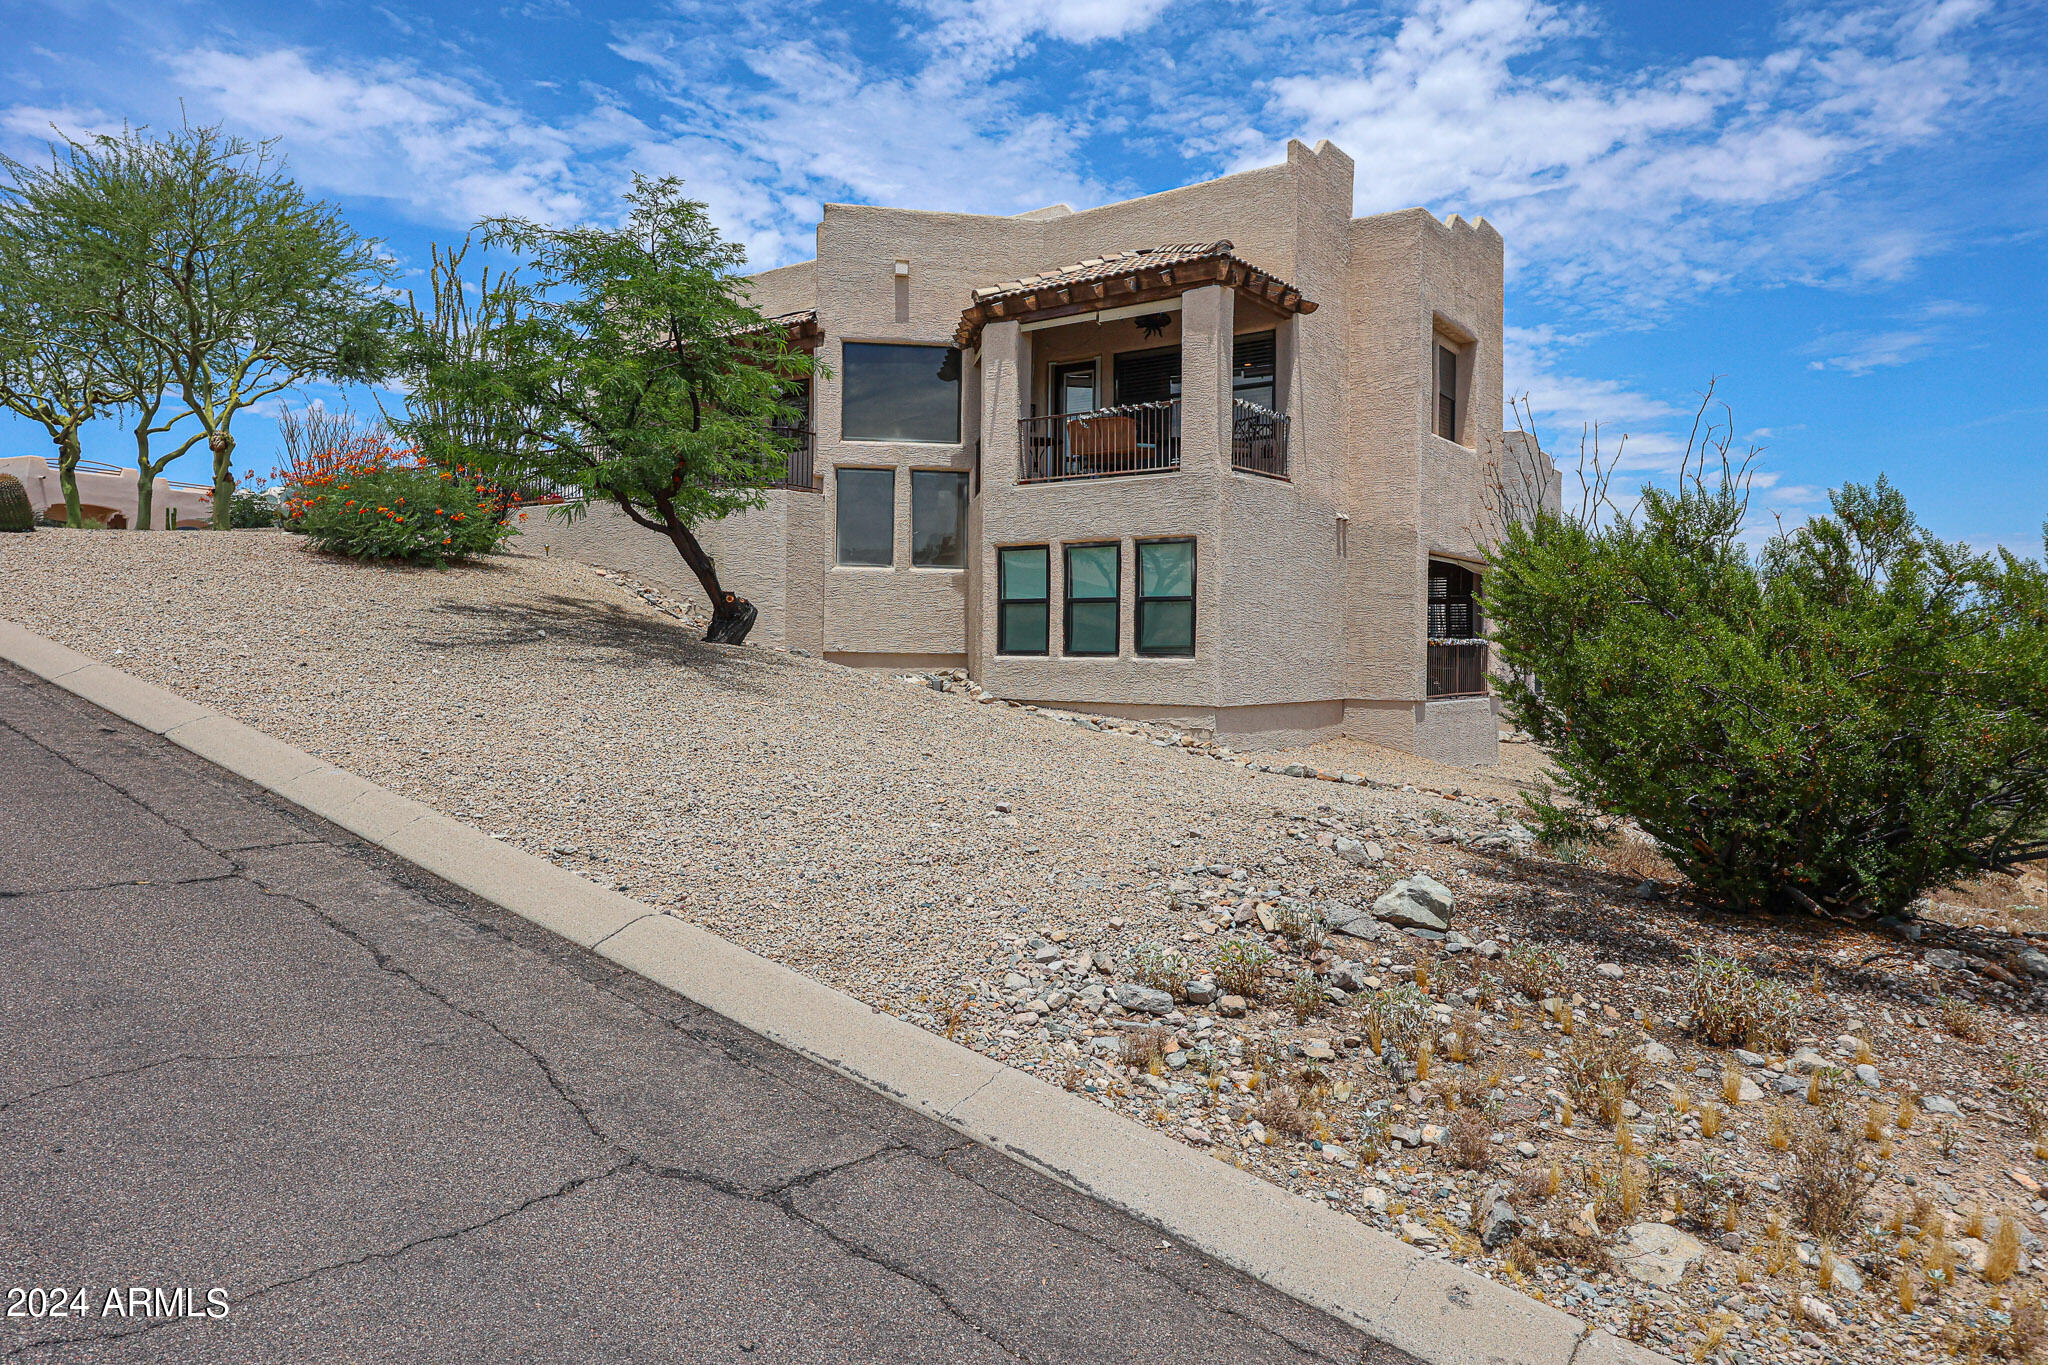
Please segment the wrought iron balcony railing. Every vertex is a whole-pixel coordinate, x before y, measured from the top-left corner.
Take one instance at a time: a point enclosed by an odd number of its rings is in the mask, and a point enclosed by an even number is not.
[[[1180,401],[1174,399],[1100,409],[1084,414],[1051,414],[1020,419],[1020,483],[1097,478],[1171,471],[1180,468]]]

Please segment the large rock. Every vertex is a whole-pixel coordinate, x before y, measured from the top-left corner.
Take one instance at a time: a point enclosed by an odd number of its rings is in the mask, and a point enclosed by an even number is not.
[[[1114,989],[1114,998],[1117,1004],[1130,1011],[1157,1015],[1164,1015],[1172,1012],[1174,1005],[1173,997],[1165,991],[1127,982],[1117,984]]]
[[[1372,914],[1380,920],[1401,927],[1447,932],[1456,900],[1450,889],[1426,874],[1417,874],[1400,881],[1373,903]]]
[[[1338,836],[1333,843],[1334,852],[1341,859],[1356,866],[1372,866],[1382,861],[1384,854],[1379,844],[1372,841],[1363,841],[1347,836]]]
[[[1376,941],[1385,935],[1386,929],[1375,917],[1373,908],[1331,900],[1320,907],[1320,912],[1329,931],[1369,941]]]
[[[1481,1199],[1478,1225],[1483,1246],[1494,1249],[1515,1237],[1520,1230],[1521,1221],[1509,1203],[1504,1188],[1495,1186]]]
[[[1622,1231],[1614,1256],[1630,1277],[1659,1288],[1669,1288],[1677,1284],[1688,1269],[1707,1253],[1704,1244],[1688,1234],[1663,1223],[1639,1223]]]
[[[1367,989],[1372,972],[1365,964],[1356,961],[1340,960],[1330,965],[1326,980],[1329,984],[1347,992],[1358,992]]]

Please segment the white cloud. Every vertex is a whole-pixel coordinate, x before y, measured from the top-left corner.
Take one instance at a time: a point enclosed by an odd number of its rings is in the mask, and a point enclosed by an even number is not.
[[[921,7],[937,25],[928,37],[934,48],[977,52],[989,57],[1008,58],[1025,49],[1039,35],[1072,43],[1087,43],[1125,37],[1152,24],[1167,7],[1168,0],[922,0]]]
[[[1359,158],[1357,211],[1374,212],[1415,205],[1486,216],[1502,229],[1518,273],[1534,290],[1614,316],[1636,313],[1734,280],[1769,284],[1814,276],[1896,279],[1931,246],[1929,235],[1864,206],[1815,203],[1817,193],[1905,148],[1925,146],[1955,126],[1984,95],[1988,60],[1976,49],[1989,0],[1913,0],[1895,6],[1835,7],[1799,18],[1768,52],[1657,65],[1602,66],[1582,60],[1577,50],[1602,35],[1588,11],[1531,0],[1418,0],[1393,27],[1326,44],[1299,35],[1274,62],[1307,69],[1269,82],[1269,105],[1251,122],[1193,138],[1240,165],[1269,161],[1285,136],[1329,137]]]

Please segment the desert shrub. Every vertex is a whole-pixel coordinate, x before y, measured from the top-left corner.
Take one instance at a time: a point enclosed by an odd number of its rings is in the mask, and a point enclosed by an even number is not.
[[[1796,991],[1782,983],[1764,978],[1738,963],[1696,950],[1684,985],[1685,999],[1692,1013],[1691,1029],[1710,1045],[1781,1051],[1788,1049],[1799,1018],[1800,1006]]]
[[[1227,940],[1219,947],[1213,969],[1213,975],[1222,991],[1252,1000],[1262,995],[1264,973],[1277,956],[1264,944],[1253,939],[1235,937]]]
[[[1464,1170],[1479,1170],[1488,1165],[1493,1158],[1493,1146],[1490,1140],[1488,1121],[1474,1110],[1458,1110],[1450,1116],[1442,1149],[1444,1157],[1451,1165]]]
[[[1566,980],[1566,959],[1559,951],[1518,944],[1501,961],[1501,976],[1510,987],[1533,1000],[1540,1000],[1562,991]]]
[[[1485,586],[1501,689],[1512,718],[1549,754],[1565,796],[1589,810],[1632,818],[1702,893],[1732,910],[1784,909],[1852,918],[1901,915],[1925,889],[2041,856],[2048,843],[2048,609],[2048,570],[2004,551],[1980,555],[1924,532],[1891,485],[1847,486],[1832,496],[1833,514],[1776,536],[1756,555],[1744,547],[1747,480],[1725,457],[1716,481],[1695,449],[1675,492],[1645,487],[1638,510],[1622,516],[1600,488],[1580,512],[1507,527]]]
[[[1290,979],[1283,991],[1283,1001],[1292,1011],[1298,1024],[1304,1024],[1321,1010],[1327,1002],[1324,985],[1311,969],[1303,969]]]
[[[1274,912],[1276,929],[1284,938],[1308,951],[1320,949],[1327,941],[1327,929],[1321,914],[1312,907],[1295,902],[1283,902]]]
[[[1412,1058],[1419,1054],[1432,1016],[1429,998],[1414,984],[1404,983],[1374,992],[1366,999],[1363,1006],[1368,1032],[1376,1041],[1376,1046],[1382,1053],[1393,1052]]]
[[[1168,993],[1176,999],[1183,998],[1192,973],[1188,960],[1179,952],[1149,943],[1140,946],[1133,954],[1131,976],[1140,983]]]
[[[300,529],[317,548],[364,559],[394,559],[440,566],[453,560],[494,552],[516,529],[508,515],[495,505],[496,491],[462,474],[428,468],[396,466],[353,476],[303,505],[296,518]]]
[[[1294,1137],[1308,1136],[1313,1123],[1313,1114],[1303,1106],[1299,1096],[1293,1088],[1283,1084],[1270,1088],[1254,1111],[1254,1117],[1271,1131]]]
[[[1164,1029],[1152,1027],[1123,1033],[1119,1046],[1120,1061],[1126,1066],[1141,1070],[1156,1070],[1162,1066],[1165,1053],[1165,1044],[1169,1036]]]
[[[1788,1193],[1802,1225],[1821,1239],[1838,1240],[1857,1228],[1861,1206],[1879,1178],[1879,1171],[1862,1169],[1858,1161],[1859,1151],[1854,1131],[1815,1125],[1803,1129],[1791,1142],[1795,1162]]]
[[[1577,1110],[1594,1115],[1610,1128],[1622,1121],[1622,1106],[1633,1098],[1647,1062],[1633,1042],[1618,1035],[1605,1038],[1590,1030],[1577,1036],[1561,1058],[1561,1079],[1565,1092]]]

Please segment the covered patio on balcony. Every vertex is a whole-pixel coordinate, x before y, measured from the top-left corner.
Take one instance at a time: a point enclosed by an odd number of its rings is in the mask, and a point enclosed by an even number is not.
[[[1215,458],[1207,440],[1187,441],[1189,433],[1215,430],[1233,471],[1280,479],[1289,478],[1288,392],[1293,319],[1318,307],[1298,290],[1235,256],[1229,241],[1128,251],[976,291],[955,335],[956,346],[975,348],[988,328],[1014,325],[1016,346],[1015,481],[1028,484],[1172,473],[1194,458]],[[1221,339],[1202,333],[1198,339],[1209,348],[1191,357],[1182,325],[1187,298],[1195,291],[1228,291]],[[1204,411],[1184,415],[1183,377],[1205,366],[1217,366],[1216,384],[1198,386]],[[992,455],[1004,454],[1005,440],[990,443]]]

